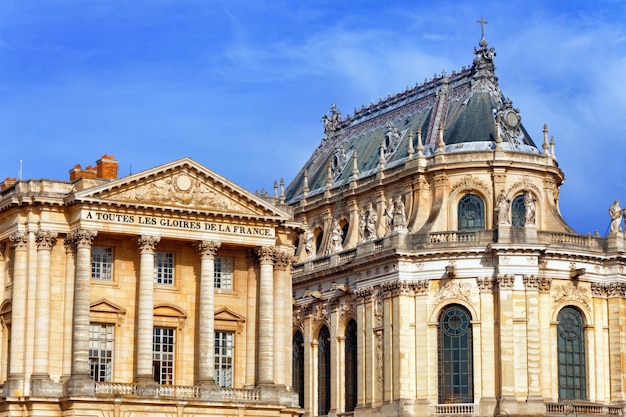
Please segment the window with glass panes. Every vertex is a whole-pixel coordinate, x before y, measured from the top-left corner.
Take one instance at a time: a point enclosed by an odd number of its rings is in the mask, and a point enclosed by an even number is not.
[[[215,367],[214,378],[217,385],[223,387],[233,387],[233,371],[234,349],[234,332],[215,331],[215,354],[214,365]]]
[[[298,393],[299,403],[300,408],[304,408],[304,341],[302,333],[299,331],[293,336],[292,347],[292,386],[294,392]]]
[[[157,284],[172,285],[174,278],[174,254],[170,252],[160,252],[156,251],[154,255],[154,282]]]
[[[173,383],[174,367],[175,329],[169,328],[155,327],[153,330],[153,374],[154,380],[160,384],[170,385]]]
[[[224,257],[215,257],[214,266],[214,287],[220,289],[232,289],[232,274],[233,276],[232,258]]]
[[[513,200],[511,205],[512,223],[513,227],[519,227],[524,226],[525,220],[525,215],[526,211],[525,208],[524,195],[517,195]]]
[[[331,358],[330,333],[327,326],[323,326],[318,335],[318,364],[317,368],[318,390],[318,415],[327,415],[330,410],[331,382],[331,368],[330,362]]]
[[[112,381],[114,340],[114,326],[107,324],[90,324],[89,331],[89,360],[90,374],[92,379],[98,382],[108,382]]]
[[[107,280],[112,280],[113,264],[113,247],[93,246],[91,251],[92,263],[92,279]]]
[[[460,200],[458,206],[458,230],[479,230],[484,229],[485,225],[484,202],[479,196],[472,194],[465,194]]]
[[[557,317],[558,325],[557,330],[558,336],[557,340],[558,358],[558,375],[559,399],[578,400],[587,400],[586,387],[586,363],[585,344],[584,323],[582,315],[579,310],[573,307],[565,307],[559,313]]]
[[[439,403],[443,404],[456,403],[472,403],[474,399],[473,394],[473,350],[471,318],[466,309],[457,305],[452,305],[445,308],[442,312],[439,320],[438,355],[438,377]]]

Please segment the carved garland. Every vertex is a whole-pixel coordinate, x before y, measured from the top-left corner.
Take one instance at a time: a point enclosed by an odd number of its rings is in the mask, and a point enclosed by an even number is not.
[[[453,185],[451,189],[452,193],[456,193],[460,190],[465,190],[469,191],[474,190],[478,190],[482,191],[486,195],[490,195],[491,191],[488,185],[483,181],[471,175],[466,175],[463,179],[458,181]]]

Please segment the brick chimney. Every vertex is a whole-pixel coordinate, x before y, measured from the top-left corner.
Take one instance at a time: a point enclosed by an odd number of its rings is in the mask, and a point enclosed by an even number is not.
[[[70,181],[72,182],[80,178],[91,179],[103,179],[112,180],[118,178],[118,161],[115,161],[113,155],[104,155],[96,162],[96,166],[87,166],[84,170],[80,164],[76,164],[73,169],[69,170],[70,176]]]
[[[97,178],[108,179],[114,180],[118,178],[118,161],[115,161],[113,155],[108,155],[104,154],[106,155],[102,155],[101,159],[96,162]]]
[[[17,182],[16,178],[12,178],[8,177],[1,183],[0,184],[0,190],[3,190],[8,188],[15,184]]]

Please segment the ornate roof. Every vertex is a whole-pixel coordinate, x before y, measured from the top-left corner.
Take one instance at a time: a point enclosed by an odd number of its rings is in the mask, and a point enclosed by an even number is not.
[[[340,186],[358,171],[358,177],[366,177],[380,169],[382,160],[384,166],[389,168],[404,161],[414,153],[421,152],[427,157],[441,151],[447,153],[482,151],[496,148],[496,127],[499,123],[503,150],[537,154],[541,153],[522,125],[519,110],[513,107],[512,101],[504,96],[498,85],[494,63],[495,52],[483,37],[474,52],[475,56],[472,66],[450,74],[444,73],[422,84],[358,110],[344,119],[334,103],[329,114],[323,116],[325,134],[319,146],[286,190],[287,203],[299,200],[305,192],[313,194],[324,189],[332,176],[332,186]]]

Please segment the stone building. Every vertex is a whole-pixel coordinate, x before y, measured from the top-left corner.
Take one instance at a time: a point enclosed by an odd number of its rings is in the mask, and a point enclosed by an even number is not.
[[[626,397],[626,300],[624,238],[620,227],[622,211],[617,202],[611,210],[615,225],[606,237],[576,234],[564,221],[559,210],[559,189],[565,178],[557,162],[555,143],[544,126],[542,141],[536,144],[522,124],[520,111],[501,91],[494,70],[494,51],[482,37],[470,67],[440,76],[343,117],[334,105],[324,119],[325,137],[285,192],[287,203],[293,207],[295,219],[307,229],[300,235],[293,273],[294,310],[293,323],[293,383],[305,416],[427,416],[443,415],[490,416],[584,415],[589,414],[622,415]]]
[[[3,385],[0,416],[294,416],[299,414],[297,395],[291,391],[290,351],[274,348],[291,344],[291,302],[290,267],[298,228],[287,211],[279,209],[187,158],[122,178],[117,178],[117,160],[105,154],[94,167],[73,167],[69,181],[33,180],[4,180],[0,192],[0,305],[1,334],[0,379]]]

